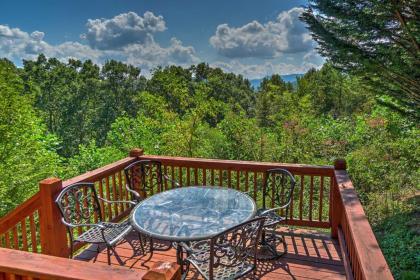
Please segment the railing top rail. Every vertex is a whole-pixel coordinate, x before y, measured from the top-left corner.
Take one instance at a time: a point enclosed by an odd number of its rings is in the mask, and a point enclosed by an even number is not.
[[[142,279],[145,273],[121,267],[112,267],[104,264],[92,263],[82,262],[70,259],[50,256],[19,251],[17,250],[0,248],[0,271],[17,275],[29,276],[34,278],[71,280],[78,279],[82,280],[103,279],[114,279],[135,280]]]
[[[177,280],[181,279],[180,267],[175,263],[163,261],[158,261],[147,271],[140,271],[124,267],[110,266],[105,264],[84,262],[76,260],[46,255],[41,254],[37,254],[10,249],[0,248],[0,276],[4,273],[12,275],[28,277],[45,280],[72,280],[76,279],[81,280],[94,280],[98,279],[121,280]]]
[[[347,170],[335,170],[335,178],[343,205],[345,215],[352,238],[353,245],[356,251],[360,266],[365,279],[394,279],[388,265],[383,255],[363,208],[352,183],[346,171]]]
[[[91,171],[89,171],[81,175],[74,177],[63,182],[63,188],[72,184],[80,182],[93,182],[97,180],[105,177],[122,169],[131,163],[136,160],[136,157],[127,157],[125,158],[120,160],[112,163]]]
[[[232,160],[212,159],[196,158],[176,157],[152,155],[143,155],[138,158],[145,159],[158,160],[167,165],[171,165],[181,167],[191,167],[213,169],[241,170],[262,172],[272,168],[284,168],[295,174],[300,174],[333,176],[334,166],[320,165],[295,164],[268,162],[246,161]]]

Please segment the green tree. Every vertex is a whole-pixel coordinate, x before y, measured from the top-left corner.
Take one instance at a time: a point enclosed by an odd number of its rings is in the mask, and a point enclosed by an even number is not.
[[[38,190],[38,181],[50,176],[57,175],[60,173],[60,159],[55,152],[55,148],[57,144],[57,140],[54,136],[46,134],[45,128],[36,115],[32,107],[30,96],[24,95],[24,84],[19,75],[19,70],[9,61],[5,59],[0,59],[0,175],[0,216],[1,216],[28,198]]]
[[[379,96],[386,94],[399,102],[388,99],[382,100],[394,107],[420,118],[420,22],[418,18],[419,10],[418,1],[414,0],[393,1],[362,1],[312,0],[301,17],[307,24],[319,46],[318,50],[332,62],[334,66],[344,70],[361,76]]]

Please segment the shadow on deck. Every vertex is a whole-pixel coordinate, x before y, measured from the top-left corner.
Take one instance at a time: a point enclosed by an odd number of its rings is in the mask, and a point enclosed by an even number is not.
[[[337,240],[331,239],[328,234],[316,232],[317,231],[295,228],[297,229],[282,229],[288,246],[288,253],[277,260],[271,261],[258,262],[257,272],[254,278],[251,273],[246,279],[346,279],[340,248]],[[156,261],[163,261],[176,262],[175,250],[171,249],[167,251],[155,251],[152,258],[148,261],[145,261],[150,258],[150,253],[143,254],[139,245],[138,236],[134,232],[116,247],[117,256],[112,256],[111,261],[113,266],[117,266],[122,265],[132,269],[141,270],[146,270],[153,266]],[[91,262],[103,263],[107,264],[107,254],[103,247],[99,249],[98,254],[96,245],[92,245],[78,255],[75,259]],[[191,268],[187,279],[202,279],[195,270]],[[167,244],[160,244],[164,246]]]

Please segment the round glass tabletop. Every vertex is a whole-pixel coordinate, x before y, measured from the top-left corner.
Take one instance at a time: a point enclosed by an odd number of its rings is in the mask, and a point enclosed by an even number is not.
[[[256,206],[252,198],[245,194],[233,189],[214,187],[183,187],[159,193],[148,198],[138,204],[133,210],[131,216],[131,222],[134,228],[142,233],[159,239],[173,241],[189,241],[207,239],[225,230],[248,220],[255,216]]]

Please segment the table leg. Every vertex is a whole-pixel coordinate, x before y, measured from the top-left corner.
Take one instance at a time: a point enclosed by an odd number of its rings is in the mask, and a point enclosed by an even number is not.
[[[177,244],[176,250],[176,254],[177,262],[180,266],[181,270],[181,275],[185,274],[184,273],[184,269],[183,264],[184,266],[183,255],[183,250],[181,245]]]

